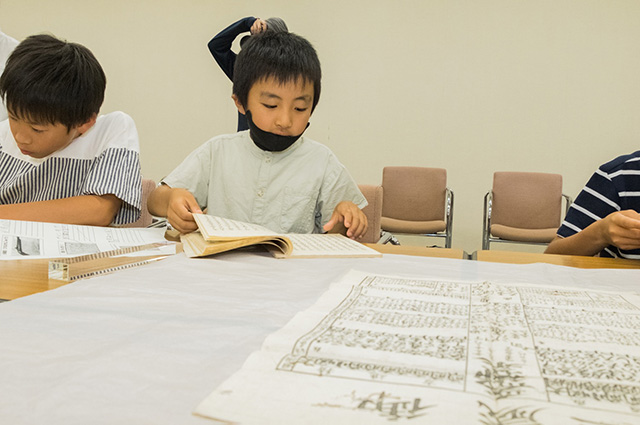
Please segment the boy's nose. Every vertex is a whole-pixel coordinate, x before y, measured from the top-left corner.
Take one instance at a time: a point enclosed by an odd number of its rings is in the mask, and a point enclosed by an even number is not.
[[[16,142],[23,145],[31,143],[29,138],[28,133],[20,123],[12,123],[10,126],[11,131]]]
[[[276,122],[276,126],[279,128],[283,129],[287,129],[292,126],[292,120],[291,113],[288,111],[282,111],[278,116]]]
[[[21,130],[16,130],[14,133],[14,138],[16,142],[22,145],[26,145],[31,143],[25,132],[19,131]]]

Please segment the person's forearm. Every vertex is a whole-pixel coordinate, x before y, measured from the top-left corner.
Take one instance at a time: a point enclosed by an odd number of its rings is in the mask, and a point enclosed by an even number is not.
[[[241,34],[250,31],[252,25],[256,19],[255,17],[246,17],[230,25],[218,33],[209,41],[208,46],[212,54],[215,52],[223,52],[231,49],[233,41]]]
[[[52,200],[16,204],[0,205],[0,218],[5,219],[48,222],[84,225],[106,226],[111,224],[122,202],[113,195],[85,195],[74,197]]]
[[[147,201],[147,207],[150,213],[155,216],[160,217],[166,217],[169,203],[169,200],[171,193],[172,188],[166,185],[162,184],[152,191]]]
[[[568,237],[564,238],[557,237],[550,243],[545,251],[546,254],[552,254],[575,255],[592,256],[597,254],[608,245],[606,241],[602,236],[599,230],[599,222],[595,222],[580,232]]]

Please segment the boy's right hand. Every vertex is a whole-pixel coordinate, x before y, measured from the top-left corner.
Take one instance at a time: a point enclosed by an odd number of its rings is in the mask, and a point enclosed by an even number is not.
[[[623,250],[631,250],[640,248],[640,214],[633,210],[625,210],[612,213],[607,216],[598,223],[601,227],[603,236],[606,240],[607,245],[613,245]]]
[[[597,254],[609,245],[613,245],[623,250],[631,250],[640,248],[640,214],[634,210],[615,211],[602,219],[596,221],[581,231],[565,238],[557,236],[548,246],[544,253],[551,254],[576,255],[592,256]]]
[[[193,217],[193,213],[203,213],[194,197],[187,189],[173,188],[170,193],[167,214],[167,218],[172,227],[182,233],[188,233],[197,230],[197,225]]]

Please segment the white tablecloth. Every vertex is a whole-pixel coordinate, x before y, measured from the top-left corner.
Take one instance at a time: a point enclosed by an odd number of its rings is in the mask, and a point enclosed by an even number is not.
[[[380,259],[335,259],[277,260],[262,252],[237,252],[204,259],[189,259],[179,255],[148,265],[74,283],[58,289],[0,304],[0,424],[206,424],[212,421],[192,415],[195,406],[224,380],[240,368],[249,354],[259,349],[265,337],[283,326],[298,312],[311,306],[331,283],[351,269],[374,273],[456,280],[491,280],[497,283],[534,283],[611,290],[640,291],[640,270],[584,270],[543,264],[509,265],[471,261],[387,255]]]

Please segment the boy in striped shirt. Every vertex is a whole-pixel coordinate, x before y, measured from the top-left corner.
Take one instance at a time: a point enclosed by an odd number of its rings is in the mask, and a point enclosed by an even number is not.
[[[17,46],[8,59],[0,80],[0,94],[6,106],[9,118],[0,123],[0,219],[39,221],[91,225],[123,224],[136,221],[140,214],[141,192],[141,179],[137,130],[131,118],[120,111],[98,117],[99,109],[103,101],[106,81],[102,68],[92,53],[84,46],[63,41],[48,35],[35,35],[27,38]]]
[[[556,254],[585,255],[589,256],[598,254],[602,257],[640,259],[640,150],[632,154],[621,156],[601,166],[593,175],[572,205],[555,238],[546,249],[545,253]]]

